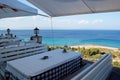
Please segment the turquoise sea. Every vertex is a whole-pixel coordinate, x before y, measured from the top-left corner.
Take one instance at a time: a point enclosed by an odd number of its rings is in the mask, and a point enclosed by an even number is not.
[[[60,46],[69,45],[74,45],[89,44],[101,45],[106,46],[115,47],[120,48],[120,30],[40,30],[40,31],[39,35],[42,36],[43,36],[43,43],[50,45]],[[34,35],[33,30],[12,30],[11,33],[18,35],[16,36],[26,41],[29,41],[30,36]],[[3,34],[7,32],[3,30],[0,30],[0,33],[4,33]]]

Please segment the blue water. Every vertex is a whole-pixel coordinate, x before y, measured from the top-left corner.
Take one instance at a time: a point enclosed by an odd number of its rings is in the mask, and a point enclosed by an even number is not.
[[[54,31],[48,30],[40,30],[40,34],[39,35],[43,36],[43,43],[50,45],[56,45],[60,46],[67,45],[74,45],[89,44],[93,44],[107,46],[120,48],[120,30],[52,30]],[[33,30],[14,30],[10,31],[14,34],[15,34],[20,38],[26,41],[29,41],[29,37],[33,35],[34,35]],[[3,34],[7,32],[0,30],[0,33],[4,33]]]

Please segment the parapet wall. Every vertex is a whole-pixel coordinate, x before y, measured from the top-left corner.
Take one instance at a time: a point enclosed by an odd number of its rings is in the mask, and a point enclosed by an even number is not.
[[[112,69],[112,55],[110,54],[105,54],[101,59],[94,63],[89,67],[81,72],[73,78],[70,80],[106,80],[106,79],[110,73]]]

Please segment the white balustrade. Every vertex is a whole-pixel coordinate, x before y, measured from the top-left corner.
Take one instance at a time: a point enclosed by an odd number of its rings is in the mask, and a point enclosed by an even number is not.
[[[73,78],[70,80],[105,80],[108,76],[110,73],[112,69],[112,55],[110,54],[105,54],[101,59],[94,63],[89,67],[81,72]]]

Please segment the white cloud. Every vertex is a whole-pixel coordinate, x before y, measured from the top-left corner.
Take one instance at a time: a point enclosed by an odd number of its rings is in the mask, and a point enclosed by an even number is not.
[[[95,19],[97,20],[93,20],[92,23],[93,24],[102,23],[104,21],[101,19]]]
[[[70,24],[68,25],[72,24],[76,24],[74,25],[78,24],[85,25],[89,25],[101,23],[104,21],[101,19],[89,20],[82,19],[84,20],[77,20],[73,19],[75,20],[69,19],[55,19],[54,18],[53,23],[58,24]]]
[[[95,24],[102,23],[104,21],[101,19],[97,19],[93,20],[82,20],[78,21],[78,24]]]
[[[32,16],[32,18],[35,22],[37,18],[36,16]]]
[[[79,22],[78,20],[78,24],[89,24],[91,22],[87,20],[80,20]]]
[[[28,29],[28,28],[32,29],[37,26],[41,28],[39,29],[50,29],[51,27],[51,23],[50,18],[43,17],[39,16],[32,16],[30,17],[20,17],[8,19],[3,19],[0,21],[0,25],[3,25],[1,26],[0,27],[2,29],[7,29],[9,27],[15,29],[13,28],[18,29]],[[80,29],[83,28],[92,28],[89,26],[92,26],[93,27],[96,23],[97,25],[104,22],[103,21],[102,19],[80,19],[64,18],[53,18],[53,27],[56,29],[60,29],[58,28],[63,29],[65,28],[66,30],[68,27],[72,29],[73,28],[77,28],[75,29],[80,28]],[[81,25],[83,26],[80,26]]]

